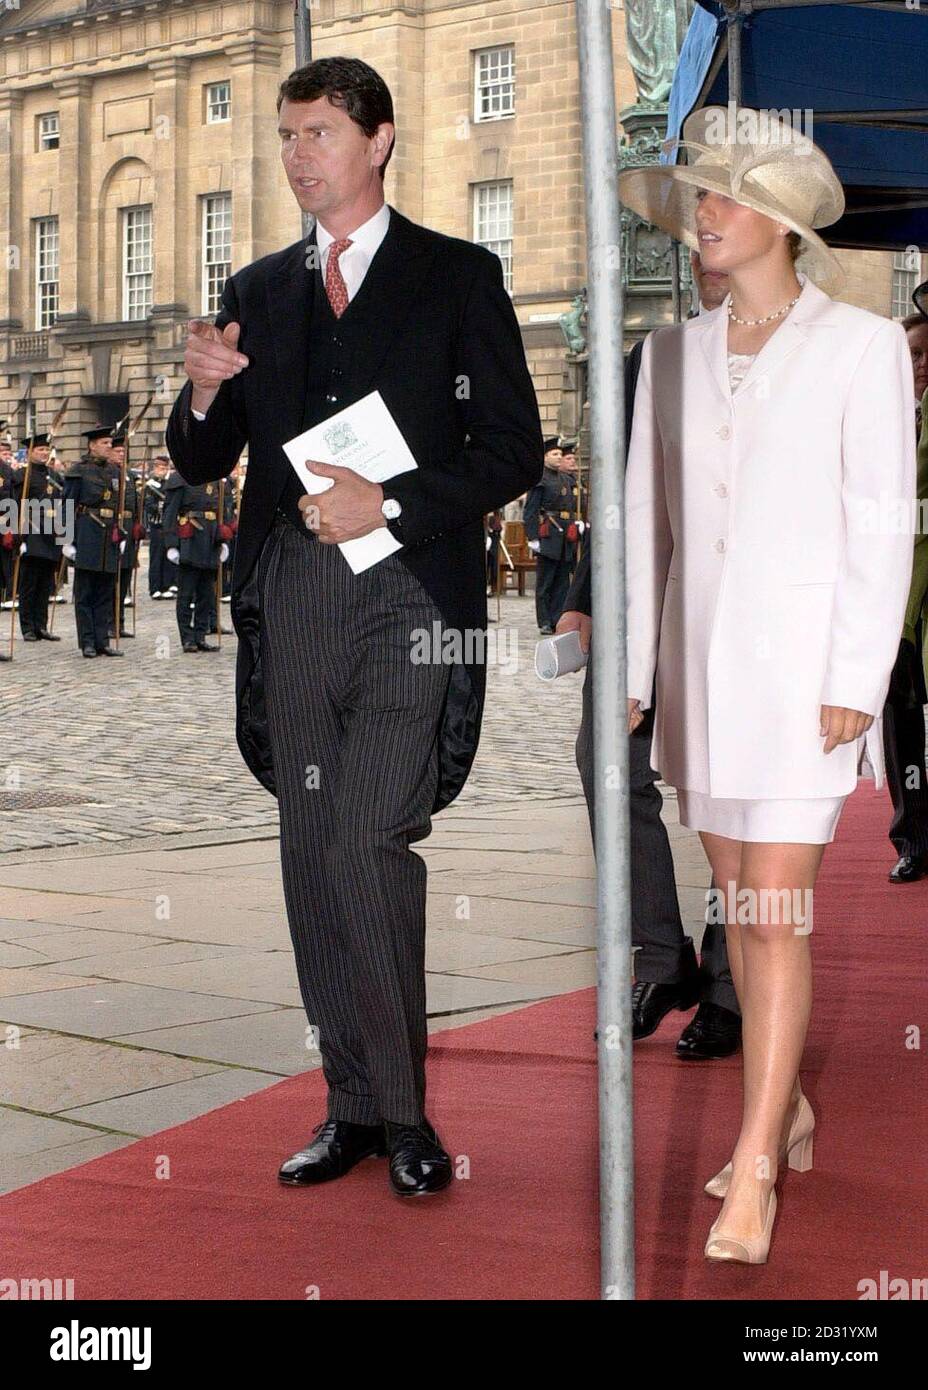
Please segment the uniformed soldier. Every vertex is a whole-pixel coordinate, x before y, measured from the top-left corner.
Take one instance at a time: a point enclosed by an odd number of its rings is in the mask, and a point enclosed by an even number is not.
[[[577,559],[578,542],[585,527],[585,505],[580,506],[581,521],[577,520],[578,483],[576,458],[571,449],[566,456],[558,439],[545,439],[544,469],[541,481],[527,495],[523,517],[529,547],[537,557],[535,598],[537,623],[541,634],[552,634],[560,617],[569,586],[572,571]]]
[[[110,647],[108,641],[115,600],[115,589],[122,535],[117,523],[119,472],[109,461],[112,428],[99,426],[83,433],[89,444],[85,456],[65,474],[64,501],[74,507],[74,543],[63,546],[64,554],[75,563],[74,600],[78,640],[84,657],[123,656],[122,652]]]
[[[15,551],[15,528],[11,522],[13,510],[12,505],[15,501],[12,480],[15,469],[12,447],[7,430],[7,422],[0,419],[0,501],[2,505],[0,532],[0,602],[5,607],[11,604],[10,588],[12,580],[13,558]]]
[[[14,474],[12,487],[19,505],[20,559],[18,586],[20,626],[24,642],[61,641],[48,627],[48,610],[61,557],[56,524],[63,487],[55,472],[49,465],[50,443],[47,433],[38,433],[20,440],[21,445],[31,452],[31,460]]]
[[[126,631],[124,621],[125,608],[132,605],[131,586],[136,566],[140,542],[144,534],[141,519],[141,492],[139,476],[133,469],[126,469],[122,511],[119,526],[123,536],[124,544],[121,550],[119,574],[120,636],[133,639],[136,633]],[[126,434],[123,429],[113,434],[109,458],[110,463],[117,472],[117,499],[120,487],[120,472],[124,469],[125,459]],[[115,636],[115,611],[111,618],[110,637]]]
[[[170,459],[164,455],[154,457],[150,475],[143,488],[143,527],[149,538],[149,559],[148,582],[150,598],[157,600],[165,598],[173,586],[176,592],[177,569],[167,558],[163,532],[163,515],[165,500],[165,485],[170,467]]]
[[[12,482],[14,471],[12,447],[7,430],[7,422],[0,419],[0,607],[7,608],[12,606],[11,590],[13,559],[16,541],[16,533],[13,525],[14,499]],[[9,655],[3,651],[0,655],[0,663],[10,661]]]
[[[228,558],[228,546],[221,538],[219,526],[223,523],[218,514],[218,483],[212,482],[197,486],[188,485],[179,473],[174,473],[165,484],[166,497],[163,518],[164,537],[168,559],[180,567],[176,611],[183,652],[217,651],[219,646],[206,642],[206,636],[213,626],[217,567]]]

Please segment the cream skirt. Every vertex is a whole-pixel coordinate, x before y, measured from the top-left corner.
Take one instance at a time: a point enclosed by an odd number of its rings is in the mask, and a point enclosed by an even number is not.
[[[700,792],[677,788],[680,823],[689,829],[707,832],[742,841],[784,843],[830,843],[833,838],[846,797],[796,799],[730,799],[714,797]]]

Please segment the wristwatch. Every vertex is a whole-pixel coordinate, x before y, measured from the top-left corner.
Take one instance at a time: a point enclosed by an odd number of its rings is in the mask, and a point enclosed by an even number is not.
[[[399,519],[402,512],[402,506],[396,498],[386,497],[381,504],[381,511],[386,520],[387,528],[396,541],[400,544],[404,543]]]

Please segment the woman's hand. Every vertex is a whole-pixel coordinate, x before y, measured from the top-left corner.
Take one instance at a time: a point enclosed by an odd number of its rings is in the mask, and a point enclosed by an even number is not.
[[[873,722],[873,716],[849,708],[825,705],[821,706],[820,726],[820,735],[825,737],[824,754],[830,753],[838,745],[853,742],[869,729]]]
[[[631,734],[644,721],[644,716],[640,708],[640,700],[637,698],[628,698],[627,704],[628,708],[628,733]]]

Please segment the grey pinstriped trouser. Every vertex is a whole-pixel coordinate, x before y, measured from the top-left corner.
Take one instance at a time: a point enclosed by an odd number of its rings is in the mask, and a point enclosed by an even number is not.
[[[339,551],[278,516],[257,565],[261,610],[261,655],[280,816],[283,887],[301,992],[309,1023],[317,1028],[329,1094],[329,1117],[370,1125],[383,1119],[412,1125],[423,1119],[427,1041],[424,972],[426,877],[425,862],[409,848],[410,833],[427,831],[438,778],[438,727],[450,676],[447,665],[412,663],[410,632],[441,620],[438,609],[417,579],[395,555],[356,577]]]

